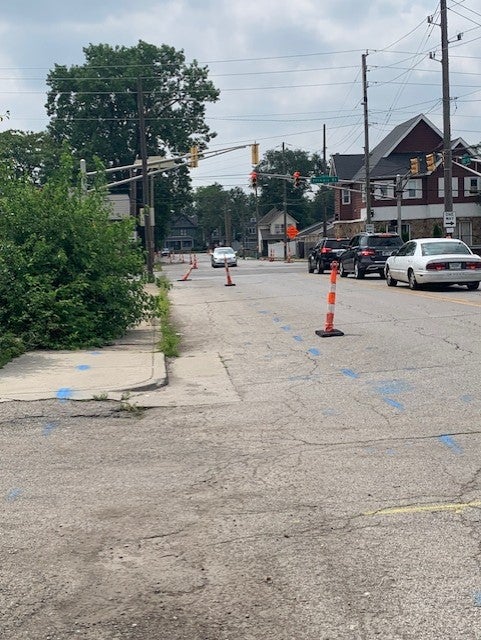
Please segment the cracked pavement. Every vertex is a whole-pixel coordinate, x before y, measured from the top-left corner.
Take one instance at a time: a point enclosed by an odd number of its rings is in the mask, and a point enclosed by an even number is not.
[[[479,388],[481,293],[456,289],[413,293],[402,287],[392,290],[375,277],[360,282],[347,278],[338,283],[335,323],[346,335],[325,341],[313,333],[323,325],[329,275],[307,275],[307,265],[242,261],[230,272],[237,286],[225,289],[222,270],[212,270],[204,255],[190,283],[177,282],[183,265],[165,265],[165,273],[173,282],[174,318],[183,337],[182,358],[207,356],[190,381],[181,376],[181,363],[165,389],[166,405],[151,409],[107,401],[5,402],[1,408],[1,489],[3,497],[0,608],[0,627],[4,640],[156,640],[374,640],[481,640],[481,486],[481,392]],[[204,381],[214,354],[223,371],[216,395]]]

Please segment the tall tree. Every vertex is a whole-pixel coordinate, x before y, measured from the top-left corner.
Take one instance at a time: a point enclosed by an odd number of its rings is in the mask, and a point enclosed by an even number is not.
[[[86,63],[68,68],[58,64],[48,73],[47,82],[49,88],[46,107],[51,118],[48,129],[54,140],[58,142],[68,141],[75,159],[85,158],[88,168],[97,156],[107,167],[130,165],[140,153],[138,90],[142,90],[145,119],[145,135],[147,154],[151,156],[185,154],[194,143],[202,150],[215,135],[205,122],[206,103],[218,101],[219,92],[208,78],[208,68],[195,62],[187,63],[183,52],[166,45],[157,46],[140,41],[134,47],[112,46],[106,44],[90,45],[84,49]],[[155,199],[160,214],[155,236],[157,246],[164,233],[172,205],[175,201],[177,212],[190,204],[190,176],[186,167],[181,167],[155,179]],[[139,188],[137,201],[143,201]]]
[[[218,100],[219,92],[208,78],[208,67],[198,65],[197,61],[187,64],[183,52],[166,45],[157,46],[140,41],[135,47],[111,46],[106,44],[90,45],[84,49],[86,64],[71,66],[57,65],[47,76],[48,91],[46,108],[51,120],[48,128],[54,139],[60,142],[67,140],[78,158],[83,157],[90,163],[96,155],[107,165],[129,164],[139,152],[139,138],[137,92],[139,77],[141,81],[145,114],[147,151],[149,155],[164,155],[168,152],[186,152],[194,142],[202,148],[214,135],[205,122],[205,104]]]
[[[21,179],[29,181],[37,185],[43,185],[58,166],[60,161],[61,150],[54,142],[47,132],[34,133],[17,130],[8,130],[0,134],[0,157],[7,165],[13,179]]]
[[[319,161],[319,157],[315,154],[311,156],[305,151],[298,149],[294,150],[287,148],[284,151],[277,149],[267,151],[257,168],[258,173],[261,174],[259,179],[260,195],[259,200],[260,216],[264,215],[274,207],[282,211],[284,198],[284,187],[288,212],[298,220],[300,229],[312,223],[312,210],[308,196],[311,190],[310,183],[306,178],[316,172]],[[297,188],[294,184],[293,177],[294,171],[299,171],[303,179]],[[286,176],[286,179],[275,176]]]

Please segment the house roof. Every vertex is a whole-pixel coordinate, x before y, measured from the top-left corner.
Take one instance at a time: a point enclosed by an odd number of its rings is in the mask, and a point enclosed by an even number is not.
[[[352,180],[353,177],[358,171],[363,164],[364,160],[364,154],[349,154],[345,155],[337,154],[332,155],[333,173],[341,180]]]
[[[395,150],[399,145],[413,130],[419,123],[423,122],[439,136],[442,141],[443,134],[424,114],[420,114],[398,125],[389,133],[380,142],[370,153],[369,169],[371,179],[392,178],[398,174],[402,175],[406,173],[409,168],[409,161],[413,156],[414,151],[396,154]],[[364,154],[334,154],[332,158],[333,172],[341,180],[356,182],[363,182],[365,177]],[[458,138],[452,141],[452,147],[461,146],[468,147],[463,139]],[[421,155],[421,173],[426,173],[425,160]]]
[[[278,218],[283,215],[283,211],[278,209],[275,207],[272,209],[259,220],[259,225],[268,225]],[[298,222],[287,210],[286,215],[288,215],[290,219],[297,223]]]

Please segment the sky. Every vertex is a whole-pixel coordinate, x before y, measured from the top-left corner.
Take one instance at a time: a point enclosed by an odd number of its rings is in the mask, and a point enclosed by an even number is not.
[[[220,100],[207,106],[206,122],[217,135],[209,144],[209,152],[259,142],[261,157],[267,150],[289,148],[322,155],[325,144],[327,160],[331,154],[364,153],[364,132],[362,56],[366,54],[369,146],[370,150],[397,125],[423,112],[442,131],[443,127],[440,4],[434,0],[405,1],[401,0],[234,0],[144,0],[140,3],[124,0],[17,0],[3,5],[0,15],[0,115],[4,115],[0,130],[42,131],[47,127],[45,78],[56,63],[68,66],[85,63],[83,48],[91,44],[134,46],[141,40],[159,46],[166,44],[184,52],[187,64],[195,60],[209,68],[209,78],[220,91]],[[447,0],[452,138],[461,137],[472,145],[481,143],[481,8],[478,0]],[[248,147],[205,159],[192,172],[193,187],[218,183],[227,188],[248,187],[252,161]]]

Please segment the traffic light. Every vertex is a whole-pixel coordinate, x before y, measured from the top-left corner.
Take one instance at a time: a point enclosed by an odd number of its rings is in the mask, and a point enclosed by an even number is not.
[[[252,171],[250,175],[251,186],[252,188],[256,188],[257,186],[257,173],[254,171]]]
[[[411,158],[410,161],[410,172],[413,176],[420,173],[420,163],[419,158]]]
[[[251,145],[251,165],[255,165],[259,164],[259,143],[255,143]]]
[[[189,166],[194,168],[199,166],[198,165],[198,147],[193,145],[190,149],[190,157]]]
[[[426,162],[427,170],[431,172],[433,172],[436,168],[436,155],[433,153],[426,155]]]
[[[299,187],[301,183],[301,175],[299,171],[295,171],[293,174],[293,177],[294,187]]]

